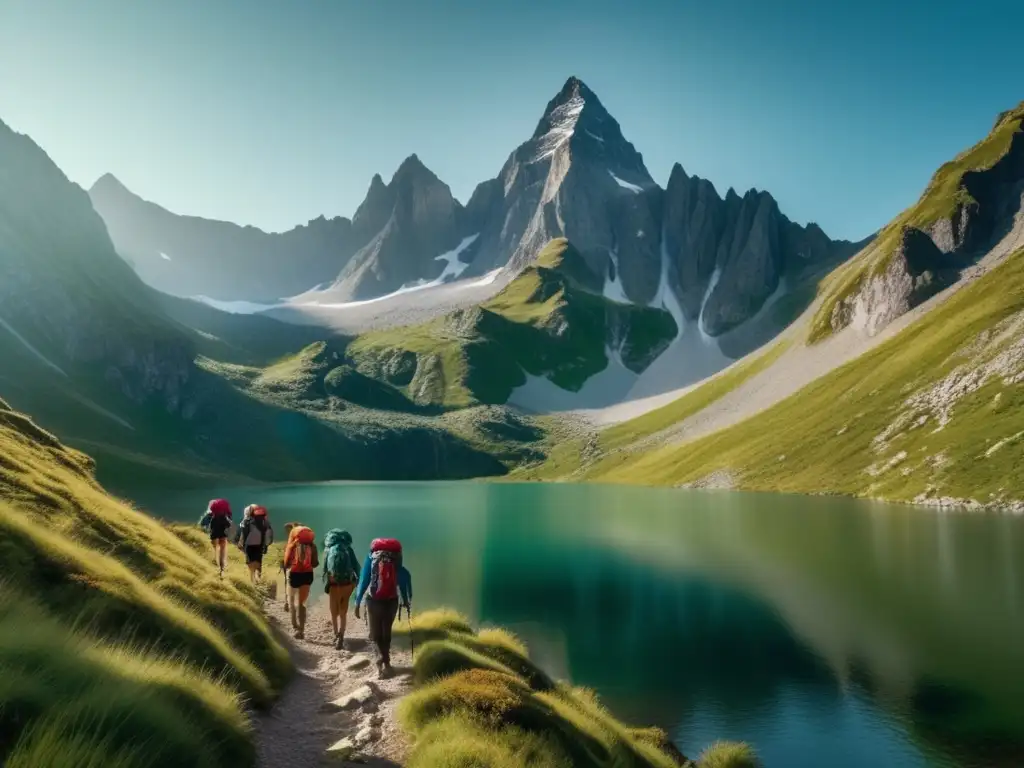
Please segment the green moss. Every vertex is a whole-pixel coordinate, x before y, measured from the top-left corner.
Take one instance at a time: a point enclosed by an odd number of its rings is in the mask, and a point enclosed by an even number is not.
[[[676,765],[677,752],[661,729],[633,729],[620,723],[598,701],[591,691],[554,683],[528,659],[525,647],[513,636],[501,630],[485,630],[476,635],[462,618],[448,612],[418,616],[411,629],[420,640],[429,638],[415,658],[416,690],[401,701],[398,718],[415,743],[407,763],[414,768],[436,768],[440,766],[543,766],[666,768]]]
[[[761,765],[753,749],[749,745],[742,743],[738,744],[718,742],[707,748],[700,756],[697,762],[698,768],[757,768]]]

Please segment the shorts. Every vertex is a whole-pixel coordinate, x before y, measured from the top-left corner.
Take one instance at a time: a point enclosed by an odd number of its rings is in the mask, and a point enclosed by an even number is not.
[[[263,548],[259,545],[245,546],[246,562],[249,563],[262,563],[263,555]]]
[[[225,540],[228,538],[226,534],[211,534],[210,537],[211,543],[215,543],[220,540]]]
[[[314,574],[312,571],[304,572],[299,572],[289,571],[289,583],[291,588],[295,589],[306,586],[312,585],[314,578]]]

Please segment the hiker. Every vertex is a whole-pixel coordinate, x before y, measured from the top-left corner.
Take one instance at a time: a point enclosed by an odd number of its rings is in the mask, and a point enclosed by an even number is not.
[[[335,646],[337,650],[343,650],[347,623],[348,603],[359,579],[360,566],[351,545],[352,537],[348,532],[340,529],[331,529],[327,534],[324,541],[324,573],[325,591],[329,596],[329,608],[336,641]]]
[[[255,584],[262,579],[262,564],[263,558],[273,540],[273,530],[269,522],[267,510],[261,506],[253,504],[245,507],[243,521],[239,528],[235,538],[236,545],[244,551],[252,583]]]
[[[355,600],[355,617],[360,619],[360,604],[365,593],[367,597],[367,610],[370,638],[376,645],[378,654],[378,673],[381,678],[390,676],[392,672],[390,653],[393,624],[400,610],[400,603],[407,611],[411,611],[412,585],[410,572],[403,566],[401,545],[397,540],[379,538],[372,541],[369,553],[363,564]]]
[[[284,608],[286,613],[290,613],[291,607],[292,590],[289,584],[289,575],[285,560],[284,554],[292,540],[293,535],[297,528],[301,527],[301,524],[297,522],[288,522],[283,527],[286,537],[286,544],[282,555],[281,570],[284,575],[284,591],[285,595],[284,602]]]
[[[214,550],[215,564],[219,565],[221,579],[226,566],[226,549],[228,534],[232,524],[230,505],[226,499],[216,499],[210,501],[206,511],[200,520],[199,526],[208,533]]]
[[[314,570],[319,564],[314,531],[306,526],[298,526],[292,529],[285,552],[284,565],[288,573],[288,583],[292,590],[290,612],[296,639],[303,639],[306,619],[306,604],[311,586],[314,580]]]

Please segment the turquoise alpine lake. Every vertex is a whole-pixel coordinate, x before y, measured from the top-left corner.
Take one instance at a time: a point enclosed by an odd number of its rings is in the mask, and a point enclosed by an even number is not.
[[[361,558],[373,536],[392,536],[402,540],[415,588],[414,610],[449,605],[482,623],[510,628],[526,641],[534,658],[557,676],[596,690],[615,713],[633,724],[662,726],[691,757],[716,739],[744,740],[754,745],[768,768],[860,768],[864,766],[1015,766],[1024,764],[1024,518],[974,513],[946,513],[846,499],[634,488],[612,486],[465,482],[461,483],[346,483],[218,489],[206,492],[133,494],[134,501],[151,513],[178,522],[196,522],[210,497],[224,496],[239,514],[248,502],[266,505],[278,534],[287,520],[302,521],[322,536],[332,526],[350,530]]]

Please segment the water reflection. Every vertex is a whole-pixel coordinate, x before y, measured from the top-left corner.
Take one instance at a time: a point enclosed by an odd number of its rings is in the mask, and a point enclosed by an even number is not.
[[[239,505],[259,495],[278,520],[297,516],[320,529],[344,524],[359,542],[390,533],[403,538],[416,580],[418,605],[448,603],[483,621],[515,626],[545,665],[576,683],[597,688],[617,712],[638,722],[653,722],[672,729],[691,752],[719,735],[752,740],[770,766],[951,765],[1019,765],[1024,751],[1024,619],[1020,558],[1024,552],[1024,519],[955,515],[843,500],[586,486],[467,484],[352,484],[288,487],[226,493]],[[177,517],[185,499],[149,501],[162,514]],[[194,520],[206,499],[194,499],[185,520]]]

